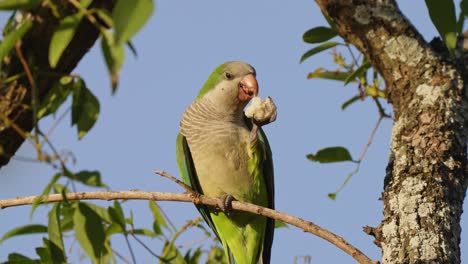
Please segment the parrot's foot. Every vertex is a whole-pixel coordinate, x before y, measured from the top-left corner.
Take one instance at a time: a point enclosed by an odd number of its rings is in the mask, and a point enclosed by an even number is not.
[[[230,211],[232,211],[232,202],[237,200],[233,197],[234,196],[228,194],[228,195],[223,196],[221,199],[222,199],[222,203],[219,209],[225,213],[225,214],[229,214]]]

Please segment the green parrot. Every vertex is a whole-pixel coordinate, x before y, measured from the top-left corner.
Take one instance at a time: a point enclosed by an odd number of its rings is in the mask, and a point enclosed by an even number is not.
[[[222,64],[215,69],[203,86],[195,100],[184,113],[180,125],[180,132],[177,137],[176,151],[178,164],[183,181],[198,192],[208,196],[224,198],[228,205],[233,199],[274,209],[274,188],[272,156],[268,141],[261,127],[264,123],[245,117],[243,109],[253,97],[258,94],[258,86],[255,69],[247,63],[234,61]],[[197,208],[205,220],[220,240],[230,264],[269,264],[274,231],[274,220],[261,216],[239,211],[220,210],[198,204]]]

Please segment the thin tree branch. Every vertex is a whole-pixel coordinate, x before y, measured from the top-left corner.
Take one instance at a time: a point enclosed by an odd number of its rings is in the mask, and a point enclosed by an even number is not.
[[[175,177],[163,171],[158,170],[153,173],[155,173],[161,176],[169,179],[174,182],[180,186],[188,193],[193,194],[197,194],[191,187],[186,184]]]
[[[267,208],[244,202],[232,201],[232,209],[248,212],[259,215],[282,221],[299,228],[306,232],[310,233],[322,238],[336,246],[351,256],[359,263],[371,264],[375,264],[380,262],[373,261],[358,249],[350,244],[343,238],[313,223],[294,216]],[[137,191],[114,191],[92,192],[88,192],[66,193],[66,200],[141,200],[166,201],[170,201],[191,202],[197,204],[201,204],[220,208],[224,204],[222,199],[205,196],[200,194],[195,195],[187,193],[149,192],[135,190]],[[12,198],[13,199],[0,200],[0,208],[3,209],[9,207],[33,204],[36,199],[42,199],[41,203],[46,203],[62,201],[65,199],[62,194],[53,194],[46,196],[32,196]]]
[[[373,139],[378,129],[381,122],[384,117],[385,116],[381,115],[375,125],[370,135],[366,144],[361,153],[358,160],[360,164],[361,163],[365,156],[368,149],[372,143],[373,141]]]
[[[126,264],[130,264],[130,262],[123,256],[115,250],[112,250],[112,252]]]
[[[131,263],[135,264],[137,263],[136,260],[136,258],[133,250],[129,240],[128,238],[128,234],[124,234],[125,240],[131,256],[133,262]]]
[[[159,259],[161,259],[161,257],[154,252],[142,241],[134,234],[132,232],[131,236],[142,246],[147,250],[150,254]]]

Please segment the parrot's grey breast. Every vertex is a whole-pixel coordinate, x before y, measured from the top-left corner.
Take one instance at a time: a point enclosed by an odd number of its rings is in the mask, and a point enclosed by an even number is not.
[[[243,121],[243,116],[227,116],[217,112],[214,106],[207,101],[200,100],[193,103],[184,113],[181,122],[181,133],[187,140],[192,156],[200,185],[204,194],[218,196],[229,194],[240,200],[250,199],[248,192],[251,188],[254,180],[248,171],[247,164],[249,157],[249,131]]]

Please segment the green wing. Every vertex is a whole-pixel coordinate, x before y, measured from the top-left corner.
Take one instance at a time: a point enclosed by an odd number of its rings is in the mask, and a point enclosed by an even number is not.
[[[183,182],[191,187],[192,189],[201,194],[203,194],[198,179],[189,147],[187,143],[186,139],[183,135],[179,133],[176,140],[176,151],[177,161],[179,169]],[[197,209],[210,227],[215,233],[219,240],[219,236],[217,232],[208,210],[208,207],[204,205],[196,205]]]
[[[275,209],[274,200],[274,175],[272,155],[271,149],[267,138],[262,128],[260,127],[257,133],[257,138],[262,144],[264,151],[263,172],[264,181],[266,185],[267,189],[268,199],[268,208]],[[267,217],[267,222],[263,247],[262,258],[264,263],[270,263],[271,249],[273,240],[275,225],[275,220]],[[253,125],[251,119],[244,116],[244,120],[246,123],[250,131]]]
[[[183,181],[193,189],[199,193],[202,193],[198,180],[189,147],[185,138],[182,134],[179,133],[176,142],[176,152],[178,165]],[[259,129],[257,135],[263,147],[265,155],[262,167],[264,180],[267,186],[268,202],[268,207],[274,210],[274,176],[272,154],[268,140],[261,127]],[[268,217],[265,235],[262,255],[263,263],[270,263],[271,248],[273,239],[275,223],[273,219],[269,218]],[[219,239],[219,236],[212,220],[207,206],[201,205],[196,205],[196,207],[204,219]],[[252,127],[252,121],[244,116],[244,119],[250,131]]]

